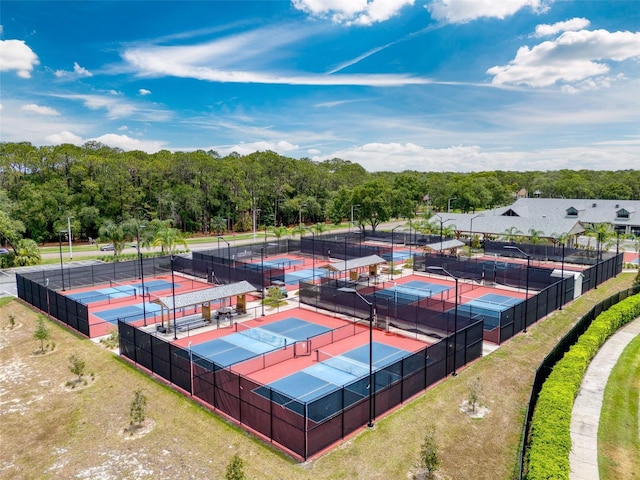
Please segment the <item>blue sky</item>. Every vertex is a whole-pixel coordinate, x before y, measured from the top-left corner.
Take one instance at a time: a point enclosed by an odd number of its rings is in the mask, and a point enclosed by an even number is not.
[[[35,145],[80,144],[93,140],[126,150],[214,150],[221,154],[272,150],[286,156],[322,160],[337,157],[362,164],[368,171],[392,170],[447,171],[594,169],[640,169],[640,1],[484,0],[386,0],[138,1],[3,1],[0,10],[0,141],[28,141]]]

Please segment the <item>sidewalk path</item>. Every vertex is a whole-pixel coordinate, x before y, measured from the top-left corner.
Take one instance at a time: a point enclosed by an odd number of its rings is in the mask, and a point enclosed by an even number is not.
[[[624,349],[640,332],[640,317],[616,332],[600,349],[590,364],[583,379],[581,387],[573,406],[570,430],[572,447],[569,458],[570,464],[570,480],[595,480],[599,479],[597,451],[597,436],[600,416],[606,384],[612,369],[617,362]]]

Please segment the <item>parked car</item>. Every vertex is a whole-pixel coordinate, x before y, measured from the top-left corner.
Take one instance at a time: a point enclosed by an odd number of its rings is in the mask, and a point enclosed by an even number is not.
[[[113,244],[106,244],[108,245],[101,246],[100,249],[102,251],[114,251],[115,249]]]
[[[7,254],[11,253],[10,252],[8,249],[4,248],[0,248],[0,255]]]

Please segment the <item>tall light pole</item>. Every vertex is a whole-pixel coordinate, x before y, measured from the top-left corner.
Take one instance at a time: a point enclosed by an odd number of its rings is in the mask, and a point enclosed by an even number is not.
[[[315,283],[315,233],[312,229],[308,229],[308,230],[312,235],[312,283]]]
[[[219,249],[219,240],[222,239],[227,245],[227,249],[228,275],[228,283],[232,283],[231,280],[231,262],[230,247],[230,243],[222,236],[217,236],[218,240],[218,251]]]
[[[63,266],[62,249],[62,236],[64,232],[66,231],[63,230],[59,231],[59,242],[60,262],[61,271],[62,283],[62,291],[65,291],[64,272]]]
[[[369,420],[367,425],[370,429],[374,426],[373,417],[374,419],[373,398],[374,385],[373,368],[373,325],[375,317],[375,311],[374,304],[361,295],[355,288],[345,287],[337,289],[339,291],[354,294],[366,303],[369,308]]]
[[[143,314],[143,322],[144,326],[147,326],[146,321],[146,314],[145,291],[144,281],[143,264],[143,259],[142,254],[140,248],[140,229],[145,227],[138,224],[137,233],[137,248],[138,256],[140,267],[140,275],[142,292]]]
[[[261,294],[262,292],[261,298],[261,310],[262,308],[261,316],[265,316],[264,309],[265,292],[264,275],[264,247],[261,247]]]
[[[410,259],[413,260],[412,257],[412,251],[411,253],[412,245],[412,221],[410,217],[409,219],[409,251]],[[413,265],[413,261],[412,260],[411,265]]]
[[[255,241],[256,237],[256,229],[257,217],[257,213],[260,212],[260,209],[254,207],[253,210],[253,234],[253,238]]]
[[[72,216],[69,217],[67,217],[67,222],[68,226],[67,233],[68,231],[69,248],[70,260],[74,259],[73,258],[72,245],[72,236],[71,223],[71,219],[76,218]]]
[[[174,266],[174,256],[172,252],[170,257],[171,269],[172,291],[173,314],[174,330],[174,340],[177,340],[177,327],[176,312],[175,293],[175,289]]]
[[[442,267],[436,266],[430,266],[426,268],[431,271],[439,271],[452,278],[455,280],[455,301],[454,320],[453,361],[453,369],[452,376],[457,376],[456,367],[457,340],[457,333],[458,303],[458,288],[459,278],[453,275]]]
[[[440,221],[440,253],[442,256],[443,252],[443,224],[447,222],[454,220],[452,219],[443,220],[442,216],[438,214],[433,215],[438,217]]]
[[[470,222],[470,253],[473,247],[474,238],[473,235],[473,220],[476,218],[480,217],[484,217],[484,215],[485,214],[481,213],[471,217]]]
[[[391,269],[390,280],[393,280],[394,262],[394,233],[396,229],[401,227],[400,225],[395,227],[391,230],[392,235],[391,240]]]
[[[302,226],[302,208],[306,208],[307,206],[307,204],[305,203],[301,203],[299,207],[299,226]]]
[[[517,251],[521,254],[526,257],[527,261],[526,279],[525,296],[525,310],[523,326],[523,333],[527,333],[527,319],[528,307],[529,293],[528,295],[529,289],[529,279],[530,259],[530,255],[523,251],[519,247],[508,245],[503,247],[504,249]]]
[[[351,214],[349,226],[349,233],[351,232],[351,228],[354,222],[354,208],[358,208],[361,206],[358,204],[354,204],[356,205],[351,205]]]
[[[451,202],[452,200],[456,200],[457,198],[455,197],[453,197],[448,199],[448,204],[447,204],[448,206],[447,213],[450,213],[451,209]]]
[[[562,310],[563,306],[565,290],[564,283],[564,274],[565,252],[565,245],[563,242],[562,247],[562,253],[561,274],[561,278],[562,276],[561,285],[561,298],[559,310]]]

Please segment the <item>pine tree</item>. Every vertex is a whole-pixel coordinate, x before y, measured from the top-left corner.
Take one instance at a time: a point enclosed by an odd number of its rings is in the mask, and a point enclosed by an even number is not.
[[[427,473],[428,478],[431,478],[433,472],[435,472],[439,467],[441,461],[438,452],[438,447],[435,438],[435,427],[432,425],[427,425],[424,440],[420,452],[420,465]]]
[[[238,454],[234,454],[227,466],[225,477],[226,480],[245,480],[246,478],[243,469],[244,462],[243,461]]]
[[[146,417],[146,412],[147,398],[140,389],[139,389],[134,392],[134,398],[131,404],[130,409],[130,425],[133,427],[138,427],[145,421]]]
[[[41,342],[41,346],[40,350],[43,354],[45,350],[44,342],[50,338],[50,333],[45,324],[43,317],[38,317],[38,325],[34,333],[33,338]]]
[[[85,373],[86,366],[86,362],[76,353],[72,353],[68,358],[70,363],[69,369],[71,373],[78,376],[77,382],[81,382],[83,377]]]

